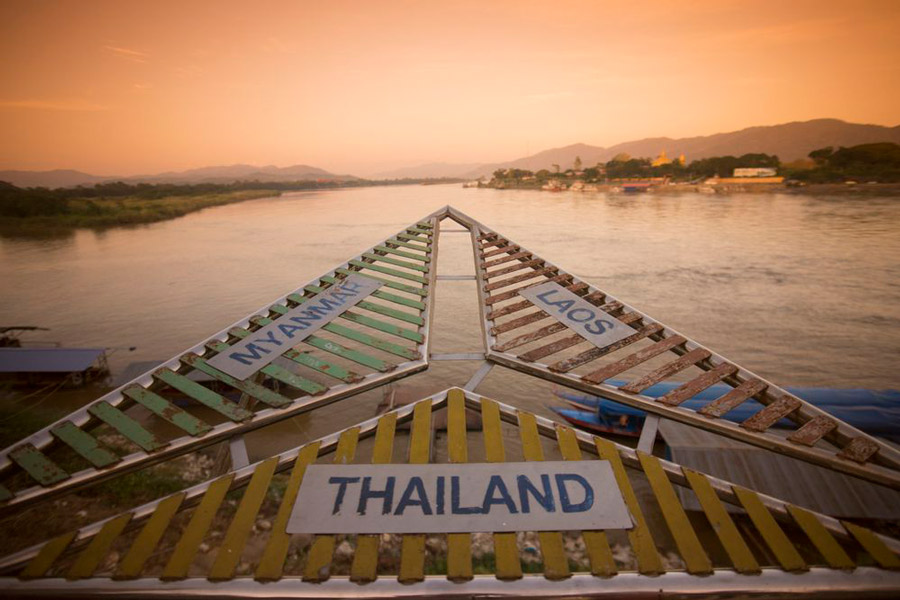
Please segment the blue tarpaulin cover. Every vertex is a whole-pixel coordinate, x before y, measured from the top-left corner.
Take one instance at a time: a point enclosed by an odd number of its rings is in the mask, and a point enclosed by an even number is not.
[[[104,348],[79,348],[75,349],[55,348],[0,348],[0,373],[63,373],[80,372],[89,368],[104,352]]]

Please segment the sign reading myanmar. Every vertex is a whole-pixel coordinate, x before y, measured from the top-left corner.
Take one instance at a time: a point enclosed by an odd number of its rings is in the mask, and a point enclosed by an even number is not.
[[[359,275],[352,275],[283,315],[207,361],[209,365],[241,380],[248,378],[282,354],[362,300],[381,286],[381,282]]]
[[[598,347],[602,348],[635,334],[636,331],[609,314],[552,281],[521,290],[519,294],[572,330]]]
[[[607,460],[582,461],[457,464],[379,465],[310,465],[305,472],[286,532],[314,534],[437,533],[572,530],[629,529],[634,525]]]

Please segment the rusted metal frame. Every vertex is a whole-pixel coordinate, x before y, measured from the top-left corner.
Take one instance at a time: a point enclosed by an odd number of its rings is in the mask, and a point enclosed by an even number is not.
[[[817,464],[896,488],[900,488],[900,452],[843,422],[825,437],[841,448],[856,438],[862,438],[877,445],[878,451],[870,462],[872,473],[849,463],[854,461],[838,458],[835,454],[826,452],[813,458],[800,444],[776,442],[777,447],[784,449],[794,447],[792,452],[784,452],[797,457],[803,456]],[[624,311],[637,314],[645,325],[658,324],[662,330],[650,338],[656,341],[679,334],[687,340],[684,345],[673,347],[672,352],[681,355],[696,349],[710,351],[710,357],[696,364],[703,370],[710,370],[723,363],[731,363],[727,359],[692,340],[680,332],[670,328],[603,291],[589,285],[590,290],[605,294],[608,302],[621,302]],[[709,419],[692,418],[679,414],[671,417],[675,420],[725,434],[758,446],[771,447],[771,436],[762,435],[749,439],[738,431],[739,428],[721,424],[717,427],[710,427]],[[766,384],[767,389],[757,397],[764,404],[769,404],[782,396],[797,397],[780,387],[738,366],[735,374],[722,380],[735,387],[750,379],[757,379]],[[828,413],[802,401],[800,408],[791,412],[788,417],[800,426],[818,416],[829,417]],[[549,371],[540,369],[541,365],[527,365],[489,349],[488,360],[497,360],[515,370],[537,367],[537,374],[551,375]],[[493,348],[496,341],[486,320],[486,296],[479,287],[480,306],[487,348]],[[665,408],[647,398],[625,403],[638,408],[661,411]],[[627,396],[621,393],[616,399],[606,395],[603,383],[585,391],[616,400]],[[564,385],[570,385],[572,378],[553,378]],[[490,230],[480,224],[476,225],[480,230]],[[579,382],[578,389],[585,389],[584,385]],[[483,273],[479,269],[478,273],[483,282]],[[555,266],[550,261],[545,261],[548,266]],[[521,251],[528,251],[520,246]],[[560,268],[560,273],[567,273]]]
[[[416,347],[423,359],[401,364],[396,370],[386,374],[374,373],[353,384],[341,384],[334,386],[326,393],[279,409],[265,409],[256,413],[252,418],[239,424],[223,423],[201,437],[186,436],[172,440],[167,447],[151,454],[137,453],[125,457],[117,464],[100,470],[88,469],[74,473],[67,479],[49,488],[37,486],[23,490],[0,504],[0,515],[24,509],[29,502],[46,499],[160,462],[173,457],[220,441],[238,433],[252,430],[368,390],[379,385],[426,369],[428,365],[424,348],[428,342],[429,320],[426,315],[433,313],[433,294],[426,292],[426,307],[421,314],[426,323],[418,329],[425,334],[425,343],[418,343]],[[321,276],[267,304],[219,332],[86,405],[0,452],[0,476],[16,465],[8,456],[9,452],[22,444],[30,443],[41,451],[61,443],[49,432],[67,421],[85,430],[101,423],[87,411],[93,405],[103,401],[123,411],[136,403],[121,392],[128,387],[138,385],[149,390],[156,390],[163,386],[152,376],[158,369],[167,368],[182,374],[190,371],[180,361],[181,356],[190,351],[202,356],[207,350],[206,342],[212,339],[227,343],[233,339],[228,332],[234,328],[251,328],[251,319],[267,314],[272,304],[287,304],[287,298],[292,294],[303,294],[305,285],[314,284],[336,274],[336,269],[331,269]],[[445,207],[426,217],[433,222],[447,211]],[[350,267],[349,259],[338,268]],[[429,268],[432,277],[437,269]]]
[[[345,577],[332,577],[323,582],[305,582],[293,577],[285,577],[277,581],[260,582],[250,578],[237,578],[225,584],[211,584],[204,578],[192,578],[160,584],[156,577],[128,580],[92,579],[69,581],[62,579],[11,580],[3,582],[4,588],[13,597],[45,597],[95,600],[100,597],[113,597],[125,599],[156,599],[164,595],[180,598],[214,598],[241,600],[247,598],[311,599],[332,598],[350,599],[403,598],[410,600],[430,598],[552,598],[682,599],[688,597],[742,598],[758,597],[787,598],[814,598],[824,600],[842,600],[849,597],[895,598],[900,592],[900,574],[872,567],[860,567],[852,572],[816,567],[803,574],[787,573],[777,569],[763,569],[761,573],[750,576],[727,569],[717,569],[710,575],[698,576],[677,570],[651,577],[637,573],[625,572],[600,580],[590,573],[575,573],[566,580],[547,580],[542,574],[525,574],[520,580],[500,581],[492,575],[477,575],[464,583],[448,580],[444,575],[430,575],[413,585],[401,584],[395,578],[383,577],[362,585]]]
[[[732,483],[710,475],[704,474],[721,501],[740,507],[741,503],[734,492]],[[766,507],[777,517],[788,523],[793,522],[788,509],[791,503],[754,491]],[[660,458],[660,463],[668,478],[672,483],[686,488],[690,487],[680,465]],[[812,512],[828,531],[846,540],[852,539],[851,535],[844,528],[839,519],[820,513]],[[625,466],[637,470],[642,470],[636,449],[613,442]],[[597,452],[593,437],[600,437],[581,430],[573,429],[582,450],[596,457]],[[535,414],[539,432],[547,438],[554,439],[556,428],[560,423]],[[519,408],[495,401],[498,404],[501,420],[515,425],[518,421]],[[895,539],[885,535],[875,533],[882,542],[895,553],[900,553],[900,539]],[[465,390],[467,408],[474,410],[479,407],[482,395]]]
[[[142,525],[168,496],[165,496],[132,509],[80,528],[66,552],[71,552],[85,545],[101,530],[106,523],[130,512],[132,517],[125,532]],[[319,443],[318,457],[323,457],[334,451],[343,430],[307,442],[302,445],[277,455],[278,463],[275,469],[275,474],[292,468],[295,460],[302,448],[314,443]],[[26,564],[37,554],[46,542],[42,542],[11,555],[0,558],[0,573],[7,574]],[[185,497],[179,508],[179,512],[194,506],[200,501],[206,490],[216,479],[192,486],[181,491]],[[229,490],[239,489],[248,483],[256,468],[272,457],[270,457],[240,469],[233,470],[234,475]],[[374,436],[379,419],[384,415],[379,415],[354,426],[359,428],[359,440]],[[390,412],[397,414],[397,424],[411,422],[413,413],[414,404],[399,407]],[[432,402],[432,410],[439,410],[446,406],[447,394],[446,390],[425,398]]]

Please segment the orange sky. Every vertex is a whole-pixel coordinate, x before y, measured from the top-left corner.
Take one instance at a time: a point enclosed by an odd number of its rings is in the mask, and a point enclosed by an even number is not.
[[[74,168],[98,174],[135,174],[219,164],[310,164],[338,172],[360,174],[422,162],[489,162],[511,159],[551,147],[580,142],[606,146],[642,137],[703,135],[751,126],[826,117],[894,126],[900,122],[900,1],[819,1],[545,2],[508,1],[442,2],[189,2],[3,1],[0,5],[0,137],[0,168]]]

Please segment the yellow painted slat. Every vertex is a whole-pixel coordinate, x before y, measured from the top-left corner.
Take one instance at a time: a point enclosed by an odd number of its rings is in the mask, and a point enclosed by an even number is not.
[[[639,460],[659,505],[664,518],[685,563],[687,572],[694,574],[707,574],[712,572],[712,563],[703,548],[673,488],[658,459],[651,455],[638,451]]]
[[[834,537],[824,526],[814,514],[802,508],[788,504],[787,509],[795,521],[804,531],[830,567],[840,569],[853,569],[856,565]]]
[[[568,560],[564,550],[562,535],[560,532],[546,531],[538,532],[544,566],[544,576],[549,579],[563,579],[571,576],[568,564]],[[518,418],[520,438],[523,446],[523,454],[526,461],[543,461],[544,457],[539,434],[537,428],[535,416],[529,413],[518,412]]]
[[[310,548],[304,572],[303,579],[307,581],[323,581],[329,579],[335,544],[335,535],[317,535]],[[358,443],[359,427],[354,427],[343,432],[340,436],[333,460],[334,464],[348,464],[353,461]]]
[[[289,548],[290,536],[286,530],[306,468],[316,460],[320,445],[318,441],[305,446],[299,451],[283,495],[280,506],[272,527],[271,534],[254,576],[258,580],[276,580],[282,578],[284,562]]]
[[[255,469],[225,536],[224,540],[217,553],[215,561],[209,572],[208,579],[213,580],[227,580],[233,578],[234,574],[247,540],[260,508],[265,498],[270,482],[278,463],[278,456],[265,460]]]
[[[900,560],[896,554],[887,547],[875,533],[868,529],[845,521],[841,521],[842,524],[874,559],[882,567],[888,569],[900,569]]]
[[[362,583],[372,581],[377,578],[378,555],[380,540],[380,535],[359,535],[357,539],[357,543],[351,568],[351,580]],[[372,464],[387,464],[391,462],[392,458],[397,417],[395,413],[388,413],[379,419],[376,431],[372,460]]]
[[[635,522],[635,526],[628,532],[629,538],[637,559],[639,572],[645,574],[658,574],[663,573],[664,569],[651,534],[642,512],[636,495],[631,485],[615,444],[599,437],[594,436],[594,442],[600,458],[609,461],[613,469],[619,489]]]
[[[121,579],[128,579],[138,577],[146,561],[150,557],[182,503],[186,493],[178,493],[162,500],[152,514],[136,538],[120,563],[114,578]]]
[[[231,485],[234,475],[230,474],[212,482],[204,494],[200,503],[193,513],[191,519],[178,542],[161,576],[162,579],[178,579],[185,578],[198,549]]]
[[[450,463],[468,463],[465,396],[461,389],[453,389],[448,392],[448,451]],[[467,580],[473,578],[473,574],[471,550],[471,533],[453,533],[448,535],[447,574],[448,579],[455,580]]]
[[[431,426],[431,416],[432,408],[430,400],[424,400],[417,403],[414,409],[412,426],[409,445],[409,464],[423,464],[428,463],[430,456]],[[414,535],[404,535],[401,544],[401,560],[398,581],[405,582],[411,582],[424,580],[425,544],[425,535],[416,534]]]
[[[707,518],[730,559],[736,571],[743,573],[760,573],[760,567],[732,519],[714,490],[705,475],[686,468],[682,468],[690,487],[694,491]]]
[[[66,578],[71,580],[91,577],[108,553],[113,543],[124,529],[133,516],[130,512],[119,516],[105,523],[88,545],[79,555],[74,563],[67,573]]]
[[[30,579],[42,577],[47,573],[57,559],[66,549],[78,533],[76,530],[68,533],[61,535],[47,542],[19,575],[21,579]]]
[[[794,546],[755,492],[738,486],[732,486],[741,504],[784,570],[791,571],[807,570],[807,566]]]
[[[596,531],[582,531],[582,537],[587,548],[590,561],[592,574],[596,576],[609,577],[617,574],[617,567],[611,551],[605,531],[600,530]],[[564,460],[582,460],[582,453],[575,432],[569,427],[557,425],[556,430],[559,447]]]
[[[484,398],[481,401],[482,421],[485,455],[488,462],[505,462],[505,456],[498,405],[494,401]],[[507,532],[493,534],[496,568],[496,577],[500,579],[517,579],[522,577],[522,571],[517,542],[515,533]]]

